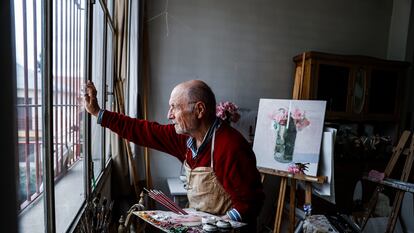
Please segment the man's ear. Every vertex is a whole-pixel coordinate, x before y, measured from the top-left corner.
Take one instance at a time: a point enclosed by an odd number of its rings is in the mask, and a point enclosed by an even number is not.
[[[197,116],[198,120],[199,119],[203,118],[206,114],[206,107],[204,103],[200,101],[195,104],[195,109]]]

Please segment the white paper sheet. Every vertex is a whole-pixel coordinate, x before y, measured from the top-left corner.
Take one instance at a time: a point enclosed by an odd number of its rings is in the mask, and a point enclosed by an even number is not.
[[[336,129],[332,128],[325,128],[323,134],[321,150],[321,158],[319,162],[318,175],[325,176],[327,177],[327,181],[323,184],[314,183],[313,186],[314,193],[326,200],[334,204],[335,204],[335,197],[334,174],[334,147],[336,136]]]

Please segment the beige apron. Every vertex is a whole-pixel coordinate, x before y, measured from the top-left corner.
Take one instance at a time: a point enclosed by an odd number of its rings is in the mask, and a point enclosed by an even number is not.
[[[231,201],[230,196],[225,190],[218,180],[214,172],[214,165],[213,156],[214,152],[215,130],[213,133],[211,145],[211,162],[210,167],[199,167],[191,169],[185,160],[184,165],[186,171],[187,181],[187,194],[189,202],[189,207],[192,208],[217,215],[223,215],[230,209],[232,205]]]

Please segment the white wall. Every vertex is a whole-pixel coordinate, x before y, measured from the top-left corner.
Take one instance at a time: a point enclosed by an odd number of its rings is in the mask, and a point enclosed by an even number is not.
[[[414,14],[406,8],[412,9],[411,0],[333,0],[329,1],[319,0],[308,1],[304,0],[186,0],[147,0],[150,49],[150,77],[149,119],[167,124],[168,101],[171,89],[180,82],[191,79],[201,79],[207,82],[216,93],[217,101],[233,101],[242,108],[257,111],[259,98],[291,98],[293,81],[293,57],[303,52],[312,50],[331,53],[367,55],[387,59],[392,58],[404,61],[403,50],[412,50],[413,44],[406,37],[410,37],[407,31],[413,28],[409,18]],[[150,151],[153,180],[156,187],[168,192],[165,177],[178,176],[181,164],[175,158],[154,150]],[[263,210],[268,213],[272,211],[278,187],[266,187],[267,202]],[[262,214],[259,222],[266,221],[266,214]],[[276,183],[273,177],[265,185]]]
[[[234,102],[243,108],[257,110],[259,98],[290,98],[293,82],[293,66],[292,57],[304,51],[313,50],[336,53],[369,55],[383,58],[387,58],[388,35],[393,4],[392,0],[338,0],[330,1],[316,0],[312,1],[300,0],[283,1],[279,0],[169,0],[167,6],[167,0],[153,0],[148,2],[151,77],[150,86],[149,119],[167,124],[168,101],[171,89],[179,82],[190,79],[201,79],[207,82],[216,93],[217,101],[228,100]],[[177,160],[157,151],[151,151],[153,180],[156,185],[166,188],[164,177],[174,176],[178,174],[180,166]]]
[[[409,20],[411,11],[411,0],[395,0],[393,3],[393,9],[390,27],[388,48],[388,52],[387,59],[394,60],[406,60],[407,41],[408,37],[410,22]]]

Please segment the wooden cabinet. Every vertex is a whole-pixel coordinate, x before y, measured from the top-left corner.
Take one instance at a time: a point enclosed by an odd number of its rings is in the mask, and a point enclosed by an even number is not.
[[[338,55],[316,52],[307,52],[294,57],[295,68],[295,79],[293,91],[293,99],[300,99],[327,100],[325,122],[338,129],[335,146],[335,167],[336,205],[327,207],[321,204],[314,209],[320,208],[326,212],[330,207],[341,212],[353,212],[353,202],[352,195],[356,182],[361,179],[363,173],[373,169],[383,170],[391,154],[391,148],[387,145],[395,145],[395,141],[389,144],[378,144],[374,147],[369,146],[367,142],[373,142],[372,138],[385,136],[395,140],[399,137],[401,111],[404,104],[404,98],[406,73],[409,63],[379,59],[365,56]]]
[[[293,92],[293,99],[304,99],[327,100],[326,111],[326,120],[377,121],[395,121],[399,120],[400,113],[404,90],[405,71],[410,64],[406,62],[391,61],[364,56],[339,55],[316,52],[307,52],[294,57],[294,61],[296,65],[295,74],[295,82]]]

